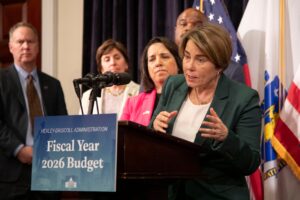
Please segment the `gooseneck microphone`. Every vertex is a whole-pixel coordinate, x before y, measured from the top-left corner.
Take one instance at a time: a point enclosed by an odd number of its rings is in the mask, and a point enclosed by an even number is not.
[[[121,85],[128,84],[131,80],[130,75],[126,73],[117,73],[107,72],[103,74],[99,74],[95,76],[90,75],[82,78],[76,79],[73,80],[74,86],[75,88],[75,82],[77,85],[82,84],[87,84],[89,85],[100,84],[100,83],[104,85],[104,87],[108,87],[114,85]]]
[[[86,75],[82,78],[74,79],[73,82],[74,88],[77,96],[80,102],[80,106],[83,115],[83,110],[81,102],[81,97],[82,93],[81,91],[80,84],[85,85],[92,89],[89,100],[90,101],[88,109],[88,114],[92,114],[93,106],[93,105],[95,101],[97,105],[96,97],[101,95],[101,90],[105,87],[109,87],[113,85],[123,85],[128,84],[131,80],[130,75],[126,73],[119,73],[105,72],[107,73],[95,75],[91,73],[90,73]],[[99,114],[99,108],[98,110],[97,108],[98,112]]]
[[[78,98],[81,98],[81,93],[79,84],[86,83],[91,83],[93,78],[95,77],[95,74],[91,73],[89,73],[85,75],[85,77],[78,79],[74,79],[73,82],[74,87],[76,94]]]
[[[115,85],[123,85],[128,84],[131,80],[130,75],[127,73],[116,73],[108,72],[104,74],[100,74],[95,77],[96,81],[103,82],[105,82],[108,86]]]

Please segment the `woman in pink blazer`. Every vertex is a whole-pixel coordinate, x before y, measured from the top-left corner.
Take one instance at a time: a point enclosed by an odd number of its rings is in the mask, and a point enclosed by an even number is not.
[[[181,61],[178,53],[176,44],[172,41],[167,38],[161,37],[155,37],[150,40],[144,49],[142,56],[141,63],[141,68],[142,84],[145,90],[137,96],[128,98],[123,110],[120,120],[127,120],[135,122],[145,126],[149,124],[154,110],[158,102],[161,93],[162,87],[166,79],[171,75],[175,75],[182,72]]]

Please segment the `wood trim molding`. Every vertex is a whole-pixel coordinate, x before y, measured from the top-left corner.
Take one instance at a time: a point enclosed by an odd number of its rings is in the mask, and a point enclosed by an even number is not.
[[[57,58],[58,28],[57,18],[58,14],[58,4],[57,0],[42,0],[42,52],[42,70],[46,73],[55,77],[57,77]]]
[[[5,5],[13,4],[18,3],[23,3],[27,0],[0,0],[0,4]]]

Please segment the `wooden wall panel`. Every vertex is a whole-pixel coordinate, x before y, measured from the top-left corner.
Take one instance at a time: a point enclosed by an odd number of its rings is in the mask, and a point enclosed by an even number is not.
[[[39,41],[41,41],[41,0],[0,0],[0,67],[4,67],[7,66],[13,62],[13,59],[9,51],[8,46],[8,37],[9,39],[8,33],[11,26],[18,22],[23,21],[29,22],[35,26],[38,32],[39,36]],[[37,62],[38,67],[42,66],[41,65],[41,52],[38,57]],[[40,44],[40,51],[41,49],[41,42]]]
[[[3,35],[3,39],[8,39],[8,33],[11,26],[12,25],[22,20],[22,12],[23,4],[21,3],[18,3],[14,4],[4,5],[2,11],[2,17],[3,23],[2,21],[3,27],[2,31]]]

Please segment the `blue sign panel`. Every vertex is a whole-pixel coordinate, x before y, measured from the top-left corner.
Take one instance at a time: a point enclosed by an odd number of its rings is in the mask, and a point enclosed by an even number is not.
[[[38,117],[35,121],[35,131],[32,168],[32,180],[31,189],[45,191],[91,191],[116,192],[116,170],[117,126],[117,114],[102,114],[100,115],[68,116],[58,116]]]

